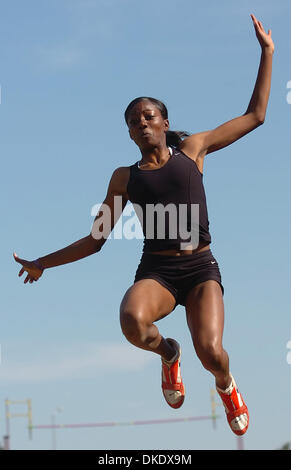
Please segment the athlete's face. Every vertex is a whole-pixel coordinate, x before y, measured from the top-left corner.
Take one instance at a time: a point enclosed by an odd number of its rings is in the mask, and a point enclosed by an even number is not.
[[[164,119],[159,109],[149,101],[141,101],[134,106],[129,115],[128,120],[129,133],[132,140],[138,145],[140,149],[146,149],[158,144],[165,144],[166,140],[166,132],[169,128],[169,123],[168,119]]]

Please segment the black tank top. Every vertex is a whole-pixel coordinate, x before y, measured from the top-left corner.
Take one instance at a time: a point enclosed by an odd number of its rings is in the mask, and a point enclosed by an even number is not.
[[[209,232],[209,224],[205,192],[203,184],[203,175],[199,170],[194,160],[184,154],[181,150],[171,147],[171,156],[163,167],[153,170],[143,170],[138,167],[138,162],[130,166],[130,175],[127,188],[128,196],[134,207],[141,224],[144,236],[143,252],[159,251],[169,249],[183,249],[180,243],[186,243],[192,240],[191,236],[180,235],[179,220],[184,224],[183,230],[187,230],[189,235],[193,227],[193,215],[191,219],[191,204],[199,204],[199,219],[196,224],[197,243],[203,241],[211,244],[211,236]],[[182,217],[178,209],[181,203],[187,216]],[[164,209],[170,204],[172,209],[177,209],[171,212]],[[151,212],[157,205],[164,210]],[[157,229],[162,231],[158,234]]]

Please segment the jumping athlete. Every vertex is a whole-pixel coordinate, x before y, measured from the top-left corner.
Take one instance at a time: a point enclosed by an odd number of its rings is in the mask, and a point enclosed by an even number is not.
[[[19,276],[27,272],[24,283],[37,281],[46,269],[76,261],[100,251],[107,238],[105,235],[97,237],[94,230],[106,212],[104,208],[109,206],[109,233],[111,233],[128,200],[142,209],[141,223],[145,237],[142,256],[133,283],[125,293],[120,306],[120,321],[122,331],[128,341],[137,347],[161,355],[162,371],[162,389],[165,400],[173,408],[179,408],[183,404],[185,392],[180,369],[181,347],[175,339],[162,337],[155,322],[171,313],[178,304],[185,306],[187,321],[197,355],[205,369],[213,374],[218,392],[224,405],[228,422],[233,432],[238,435],[245,434],[249,423],[248,409],[229,369],[229,357],[222,344],[224,321],[223,287],[219,268],[210,248],[211,240],[203,181],[203,165],[205,156],[233,143],[262,124],[265,118],[271,83],[272,59],[274,48],[270,30],[266,33],[261,22],[251,15],[256,35],[262,50],[257,78],[252,96],[246,112],[212,130],[190,135],[182,132],[170,131],[167,109],[161,101],[150,97],[135,98],[128,106],[124,114],[130,137],[140,149],[141,160],[128,167],[118,167],[112,174],[105,199],[96,217],[89,235],[60,250],[32,261],[21,259],[14,253],[15,260],[22,265]],[[159,219],[154,225],[154,237],[147,236],[147,208],[157,203],[171,207],[199,205],[198,243],[177,233],[175,237],[156,237],[156,230]],[[176,222],[170,214],[165,226],[167,234]],[[116,214],[114,201],[117,196],[121,199],[120,211]],[[187,230],[192,229],[191,222],[186,218]]]

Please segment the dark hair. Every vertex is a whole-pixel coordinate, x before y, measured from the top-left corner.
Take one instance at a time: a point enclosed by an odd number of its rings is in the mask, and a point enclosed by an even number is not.
[[[136,104],[142,101],[149,101],[158,108],[161,114],[164,119],[168,119],[168,111],[164,103],[157,99],[150,97],[139,97],[130,102],[130,103],[127,107],[124,114],[125,120],[128,125],[129,113]],[[176,131],[168,130],[166,134],[166,144],[179,148],[180,143],[182,142],[182,138],[191,135],[185,131]]]

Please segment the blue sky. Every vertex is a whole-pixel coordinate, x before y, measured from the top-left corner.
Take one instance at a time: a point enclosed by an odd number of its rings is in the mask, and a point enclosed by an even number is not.
[[[291,80],[290,59],[290,28],[291,6],[286,0],[225,1],[179,1],[87,0],[13,1],[2,4],[0,22],[1,66],[1,103],[0,108],[2,169],[0,176],[2,225],[1,236],[2,293],[1,298],[0,435],[5,434],[4,400],[32,399],[33,424],[49,424],[54,412],[58,423],[125,421],[208,415],[210,411],[210,391],[214,383],[212,376],[203,369],[194,353],[186,323],[184,308],[180,306],[158,325],[163,336],[174,336],[182,345],[182,371],[187,395],[182,409],[172,410],[164,401],[160,388],[160,362],[159,357],[131,346],[123,336],[119,324],[119,306],[125,292],[132,283],[142,250],[142,240],[108,240],[100,253],[75,263],[47,270],[38,283],[25,286],[12,257],[13,250],[22,258],[33,259],[64,247],[88,234],[93,220],[91,209],[103,200],[114,168],[130,165],[139,160],[139,150],[129,138],[123,118],[124,109],[132,99],[141,95],[154,96],[164,101],[168,108],[171,127],[194,133],[210,129],[245,112],[253,90],[260,58],[260,50],[249,14],[254,13],[272,33],[275,49],[271,94],[265,124],[231,146],[205,157],[204,181],[207,198],[213,253],[219,263],[224,287],[225,321],[224,345],[229,354],[231,369],[249,407],[250,427],[243,441],[246,449],[276,449],[291,439],[289,422],[290,406],[291,365],[286,361],[291,339],[290,303],[290,208],[290,136],[291,106],[287,101],[287,82]],[[223,409],[216,409],[221,416],[214,431],[209,421],[146,426],[61,430],[57,432],[57,449],[235,449],[237,443],[226,422]],[[16,449],[50,449],[52,445],[51,430],[35,430],[29,441],[25,418],[11,418],[11,448]],[[26,407],[15,405],[10,412],[24,412]]]

